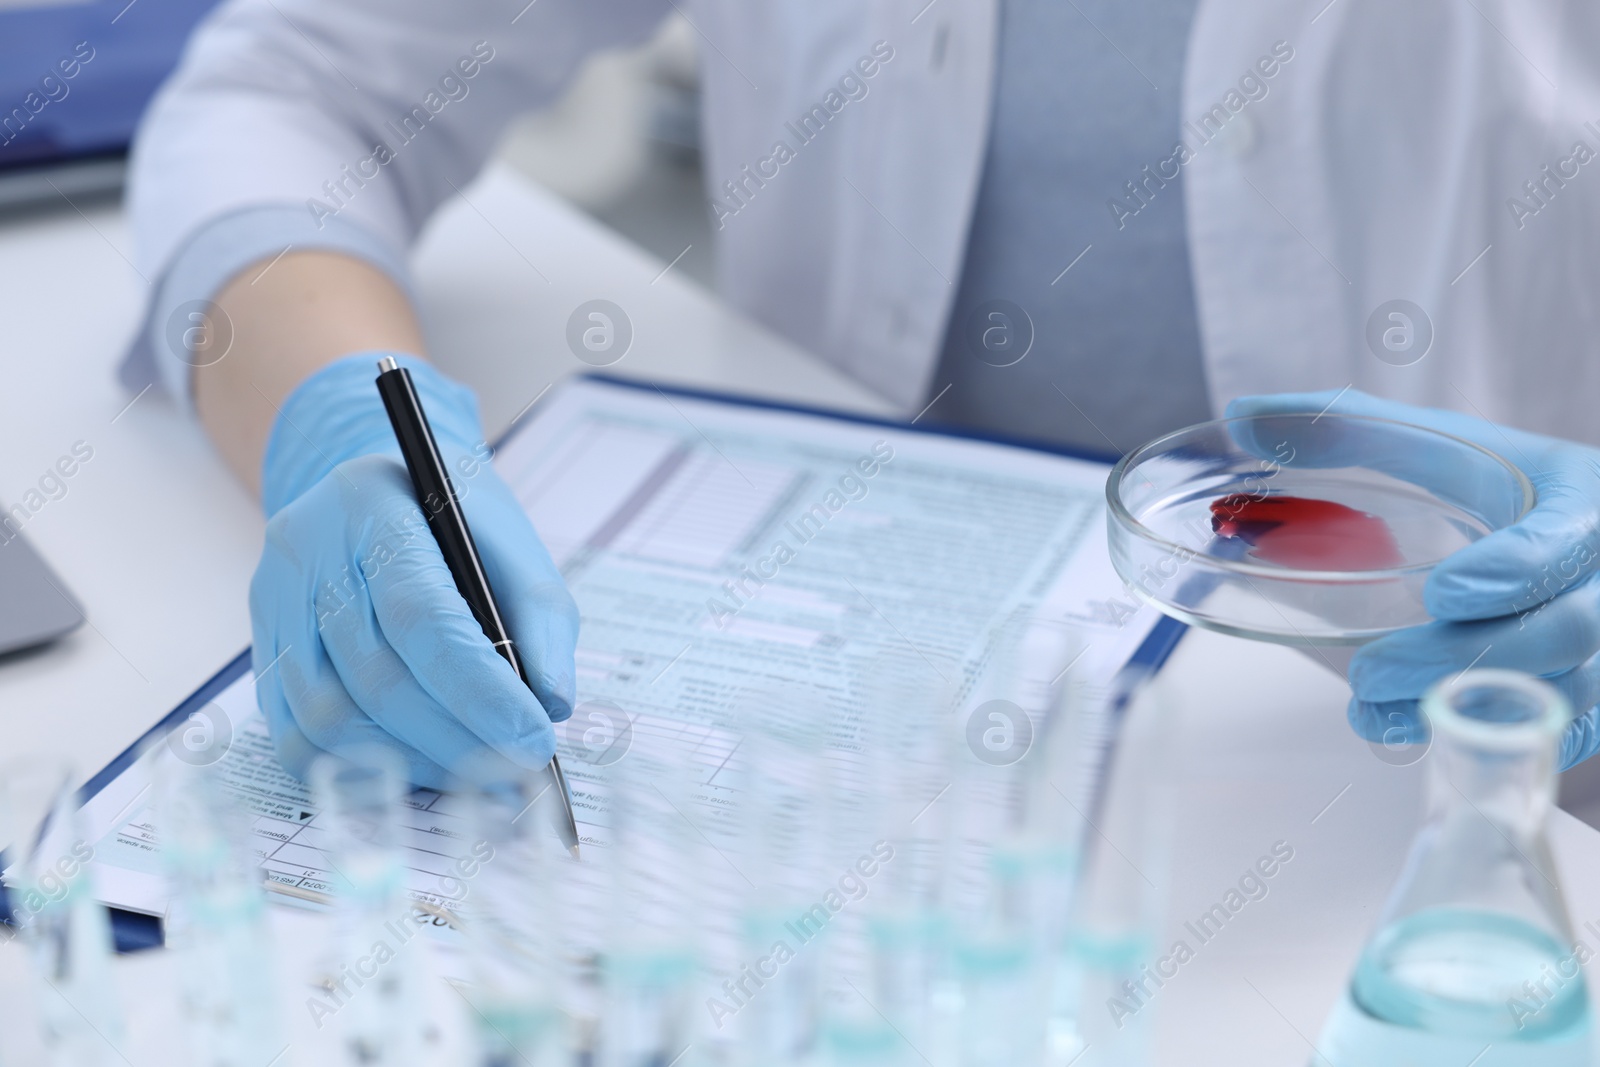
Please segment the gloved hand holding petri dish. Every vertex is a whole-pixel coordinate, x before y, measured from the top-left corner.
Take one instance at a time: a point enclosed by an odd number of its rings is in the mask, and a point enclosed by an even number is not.
[[[1184,622],[1254,639],[1310,647],[1335,667],[1349,666],[1352,726],[1371,741],[1425,736],[1416,701],[1434,681],[1472,666],[1517,669],[1549,679],[1580,712],[1561,743],[1560,766],[1571,766],[1597,749],[1596,702],[1600,700],[1600,630],[1593,602],[1600,559],[1600,454],[1591,448],[1500,426],[1470,416],[1387,401],[1348,391],[1243,398],[1232,403],[1225,418],[1161,437],[1125,456],[1108,481],[1110,549],[1118,573],[1143,599]]]
[[[1291,412],[1247,415],[1204,423],[1159,438],[1125,456],[1107,483],[1111,553],[1118,573],[1143,599],[1189,624],[1250,638],[1297,645],[1358,645],[1396,630],[1430,621],[1423,590],[1432,569],[1460,548],[1520,520],[1534,506],[1534,487],[1514,465],[1481,446],[1435,430],[1387,419],[1330,412]]]

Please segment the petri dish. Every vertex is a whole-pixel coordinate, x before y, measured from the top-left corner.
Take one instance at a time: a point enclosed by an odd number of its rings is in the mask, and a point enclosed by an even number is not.
[[[1389,632],[1429,621],[1422,590],[1432,569],[1452,552],[1520,520],[1535,505],[1535,489],[1522,472],[1499,455],[1464,439],[1415,425],[1365,415],[1259,414],[1198,424],[1151,441],[1127,455],[1114,468],[1107,482],[1109,548],[1116,571],[1135,594],[1170,616],[1200,627],[1259,640],[1298,645],[1358,645]]]

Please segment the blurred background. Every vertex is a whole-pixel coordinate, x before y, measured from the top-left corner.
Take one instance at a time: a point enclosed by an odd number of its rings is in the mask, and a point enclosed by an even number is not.
[[[505,161],[667,262],[689,248],[675,268],[708,287],[712,284],[713,248],[700,167],[698,82],[696,40],[689,23],[675,14],[651,42],[639,49],[602,55],[590,62],[556,108],[521,118],[508,132],[499,151]]]
[[[79,202],[120,197],[124,148],[140,114],[179,56],[188,32],[214,5],[214,0],[0,0],[0,212],[10,215],[73,210],[66,198]],[[709,286],[714,255],[700,174],[697,58],[693,30],[676,15],[642,48],[595,56],[555,107],[523,118],[508,128],[499,153],[503,160],[667,262],[682,254],[674,270]],[[135,3],[150,6],[131,18]],[[54,106],[73,97],[71,108]]]

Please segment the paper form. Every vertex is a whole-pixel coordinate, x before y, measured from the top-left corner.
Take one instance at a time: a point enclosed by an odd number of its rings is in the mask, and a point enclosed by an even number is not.
[[[585,848],[605,845],[607,767],[645,750],[692,768],[696,802],[707,820],[726,819],[725,775],[738,745],[737,707],[752,694],[802,686],[843,708],[858,707],[865,674],[885,653],[916,659],[968,686],[998,622],[1019,610],[1044,626],[1033,661],[1038,693],[1064,663],[1048,645],[1049,627],[1075,626],[1088,641],[1073,669],[1092,684],[1105,683],[1138,646],[1156,617],[1128,599],[1106,556],[1103,491],[1105,465],[989,444],[817,416],[746,407],[591,381],[561,386],[496,452],[495,466],[523,503],[574,594],[582,619],[578,653],[578,713],[557,734]],[[247,674],[212,702],[232,726],[233,744],[219,765],[250,810],[261,865],[273,881],[319,891],[331,884],[316,814],[305,787],[276,766]],[[89,802],[100,894],[114,905],[160,914],[166,903],[148,810],[149,762],[141,760]],[[450,860],[468,836],[448,797],[420,791],[408,812],[413,894],[448,905]]]
[[[216,768],[247,814],[253,848],[266,878],[281,886],[323,894],[334,893],[337,879],[327,858],[324,835],[307,787],[284,771],[276,761],[264,721],[256,708],[252,676],[247,671],[191,720],[211,729],[223,724],[232,736]],[[168,745],[158,742],[131,768],[84,806],[84,816],[91,830],[99,832],[93,844],[97,891],[104,900],[120,907],[157,914],[165,912],[167,892],[159,857],[159,830],[152,819],[149,802],[156,761],[176,759]],[[453,806],[453,798],[432,790],[412,791],[401,816],[411,894],[443,908],[460,896],[460,880],[454,864],[469,844],[464,822]]]

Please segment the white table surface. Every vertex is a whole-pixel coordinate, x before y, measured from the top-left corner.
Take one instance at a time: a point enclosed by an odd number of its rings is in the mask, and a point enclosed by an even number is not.
[[[190,421],[154,391],[129,407],[112,373],[137,316],[146,285],[127,262],[127,232],[117,209],[104,208],[0,225],[0,500],[14,501],[80,439],[95,450],[68,488],[27,523],[26,534],[85,605],[91,625],[44,651],[0,662],[0,755],[68,756],[85,776],[102,765],[247,644],[246,587],[259,547],[263,520]],[[1153,1001],[1161,1063],[1279,1067],[1303,1063],[1394,878],[1418,820],[1425,763],[1401,769],[1380,761],[1344,724],[1344,681],[1290,650],[1191,632],[1166,669],[1178,699],[1180,797],[1169,891],[1172,934],[1215,902],[1275,840],[1288,841],[1296,856],[1271,882],[1269,897],[1244,909]],[[565,347],[564,325],[573,307],[597,296],[618,302],[634,322],[634,346],[610,372],[870,413],[886,411],[883,402],[822,363],[731,313],[647,255],[507,171],[495,169],[434,221],[417,256],[416,274],[435,356],[444,367],[479,390],[491,437],[555,379],[587,369]],[[118,1050],[130,1065],[174,1063],[170,960],[147,952],[120,964],[131,1025]],[[1600,922],[1600,836],[1559,811],[1551,831],[1574,923]],[[292,989],[285,992],[297,1044],[285,1062],[317,1063],[323,1045]],[[284,910],[278,918],[303,957],[318,940],[316,921]],[[0,997],[17,995],[26,981],[15,950],[0,950]],[[28,1062],[29,1034],[0,1026],[0,1062]]]

